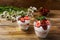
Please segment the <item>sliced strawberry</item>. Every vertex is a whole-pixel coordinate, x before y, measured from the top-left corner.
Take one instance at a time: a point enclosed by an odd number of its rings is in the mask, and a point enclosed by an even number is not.
[[[40,21],[37,21],[36,23],[36,27],[38,27],[39,28],[41,24]]]
[[[22,16],[20,19],[20,21],[25,22],[25,20]]]
[[[46,23],[48,26],[50,23],[50,21],[47,20]]]
[[[25,20],[29,20],[30,18],[27,16],[24,17]]]

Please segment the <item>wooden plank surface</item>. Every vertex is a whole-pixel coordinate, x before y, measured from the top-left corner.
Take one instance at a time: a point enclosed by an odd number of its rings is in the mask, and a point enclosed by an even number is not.
[[[21,40],[42,40],[41,38],[38,38],[35,34],[34,31],[33,27],[30,27],[30,29],[28,31],[21,31],[21,30],[19,31],[17,27],[9,27],[9,26],[4,26],[4,28],[2,28],[2,30],[0,30],[0,39],[6,39],[6,40],[9,39],[9,40],[13,40],[14,39],[15,40],[16,39],[16,40],[20,40],[21,39]],[[48,35],[47,38],[44,39],[43,40],[45,40],[46,39],[47,40],[48,39],[48,40],[57,40],[57,39],[60,40],[60,28],[57,27],[55,26],[51,26],[51,28],[49,34]],[[1,28],[1,26],[0,27]],[[7,31],[5,32],[5,31]],[[4,29],[4,30],[3,29]],[[3,31],[2,30],[3,30]]]
[[[28,31],[21,31],[19,27],[17,26],[17,24],[15,25],[15,23],[12,24],[10,25],[4,25],[2,26],[2,25],[0,25],[0,40],[60,40],[60,21],[59,21],[59,17],[58,18],[57,17],[54,18],[54,17],[51,17],[50,20],[51,21],[52,25],[49,33],[45,39],[39,38],[35,34],[33,26],[31,26]],[[56,12],[56,11],[53,11],[53,12]],[[57,12],[60,13],[60,12]],[[51,19],[52,18],[52,19]],[[57,18],[57,19],[56,18]],[[12,25],[13,25],[13,26]]]

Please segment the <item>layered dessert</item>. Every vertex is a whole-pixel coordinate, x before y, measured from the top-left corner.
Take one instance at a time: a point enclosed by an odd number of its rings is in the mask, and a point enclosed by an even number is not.
[[[21,16],[23,17],[19,17],[17,22],[19,26],[22,30],[28,30],[30,21],[30,17],[28,16]]]
[[[47,35],[49,31],[50,27],[50,21],[45,18],[41,19],[43,20],[38,20],[34,22],[34,29],[37,36],[41,38],[46,38]]]

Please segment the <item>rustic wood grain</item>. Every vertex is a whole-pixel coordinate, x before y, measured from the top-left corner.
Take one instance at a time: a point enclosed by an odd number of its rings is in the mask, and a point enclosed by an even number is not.
[[[11,25],[6,26],[8,25],[2,26],[0,26],[0,40],[60,40],[60,22],[59,17],[57,18],[58,17],[53,18],[55,17],[51,17],[49,18],[52,24],[51,23],[51,28],[49,33],[48,34],[46,38],[42,39],[43,38],[38,38],[35,34],[33,26],[30,27],[28,31],[21,31],[19,27],[17,26],[11,26],[13,25],[9,26]],[[52,12],[56,14],[57,13],[59,14],[60,12],[59,13],[57,9],[56,11],[52,11]],[[52,14],[52,16],[53,16],[53,15]],[[58,15],[57,14],[57,16],[58,16]],[[52,18],[52,19],[51,20],[51,18]],[[14,22],[14,24],[15,24],[15,23]],[[55,13],[55,12],[56,12],[56,13]]]
[[[41,38],[39,38],[35,34],[33,29],[33,27],[27,31],[12,31],[17,29],[12,27],[12,29],[10,27],[9,30],[10,30],[10,32],[8,31],[8,33],[7,32],[3,34],[0,34],[0,37],[1,39],[9,39],[9,40],[11,39],[11,40],[15,39],[18,40],[19,39],[20,40],[21,39],[21,40],[26,40],[27,39],[27,40],[36,40],[36,39],[39,40],[39,39],[42,40]],[[48,35],[47,38],[43,39],[44,40],[46,39],[46,40],[56,40],[59,39],[60,40],[60,28],[57,27],[56,26],[51,26],[51,28],[50,31]],[[6,27],[6,31],[9,29]],[[18,29],[17,30],[18,30]]]

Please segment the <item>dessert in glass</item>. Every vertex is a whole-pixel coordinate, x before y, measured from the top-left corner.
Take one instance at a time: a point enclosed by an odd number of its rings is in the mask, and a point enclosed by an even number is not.
[[[43,16],[39,18],[41,19],[36,20],[34,23],[34,27],[35,33],[38,37],[42,38],[46,38],[47,35],[49,31],[51,26],[50,25],[50,21],[44,17]]]

